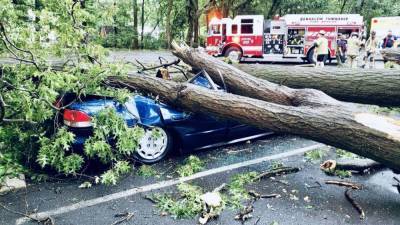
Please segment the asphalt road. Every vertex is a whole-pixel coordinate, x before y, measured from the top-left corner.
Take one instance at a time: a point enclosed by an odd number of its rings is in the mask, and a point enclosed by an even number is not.
[[[364,189],[353,193],[354,197],[366,212],[366,220],[360,220],[357,212],[346,200],[344,194],[345,188],[323,184],[325,180],[339,178],[326,176],[319,168],[319,163],[325,159],[336,157],[332,150],[327,151],[327,155],[323,159],[313,162],[307,161],[303,155],[304,151],[316,148],[321,149],[328,149],[311,141],[288,135],[275,135],[249,143],[245,143],[194,153],[206,162],[206,167],[199,176],[191,178],[186,182],[201,186],[204,190],[209,191],[229,180],[234,174],[252,171],[262,172],[268,169],[272,163],[280,162],[287,166],[294,166],[302,168],[300,172],[270,179],[264,179],[257,183],[251,185],[247,188],[263,194],[280,193],[282,198],[257,200],[254,204],[254,217],[245,224],[253,224],[260,218],[258,224],[267,225],[275,221],[280,224],[399,224],[400,218],[400,196],[394,185],[393,174],[390,170],[377,171],[363,176],[357,175],[347,179],[364,185]],[[36,184],[30,184],[27,189],[23,190],[0,197],[0,202],[12,210],[31,213],[44,213],[54,218],[56,224],[69,225],[94,225],[111,224],[117,219],[113,215],[126,211],[134,213],[134,218],[125,224],[197,224],[197,219],[176,220],[168,216],[161,216],[159,211],[144,196],[153,193],[177,192],[175,185],[167,182],[175,181],[177,175],[174,171],[175,166],[181,164],[186,156],[174,156],[169,159],[153,166],[162,176],[145,179],[133,173],[126,177],[116,186],[108,186],[98,185],[88,189],[77,188],[85,179],[68,179]],[[20,216],[0,208],[0,224],[37,224],[24,219]],[[234,219],[237,210],[227,208],[219,218],[208,224],[242,224]],[[320,187],[316,182],[322,183]]]
[[[255,202],[253,216],[246,224],[268,225],[274,222],[281,224],[372,224],[396,225],[400,224],[400,195],[394,185],[393,176],[400,177],[387,170],[374,171],[370,174],[358,175],[345,179],[363,184],[363,190],[353,192],[353,196],[366,212],[366,220],[360,220],[357,211],[349,204],[344,195],[345,188],[324,184],[324,180],[340,178],[327,176],[319,168],[319,163],[328,158],[336,158],[335,151],[312,141],[288,135],[273,135],[250,143],[244,143],[192,153],[206,162],[204,170],[192,177],[186,178],[185,182],[201,186],[205,191],[209,191],[230,179],[235,174],[252,171],[263,172],[276,162],[280,162],[287,166],[294,166],[302,168],[300,172],[270,179],[264,179],[247,187],[263,194],[279,193],[283,197],[274,199],[262,199]],[[176,184],[180,182],[175,171],[176,166],[182,164],[187,155],[172,157],[153,166],[161,175],[157,177],[144,178],[133,172],[115,186],[96,185],[89,189],[78,189],[85,178],[73,179],[58,178],[44,183],[29,183],[27,189],[0,196],[0,203],[10,210],[36,215],[50,215],[58,225],[109,225],[117,220],[114,215],[125,211],[134,213],[134,217],[124,224],[152,225],[157,224],[197,224],[197,218],[178,220],[168,216],[162,216],[152,203],[143,197],[149,194],[154,193],[176,192]],[[113,60],[121,60],[132,61],[137,58],[146,63],[158,63],[158,55],[172,61],[173,55],[164,51],[126,51],[124,52],[112,52],[110,56]],[[0,225],[23,224],[38,224],[0,207]],[[237,210],[227,208],[219,218],[208,223],[215,225],[242,224],[234,219]],[[328,150],[326,156],[318,161],[310,162],[305,159],[304,152],[315,148]]]

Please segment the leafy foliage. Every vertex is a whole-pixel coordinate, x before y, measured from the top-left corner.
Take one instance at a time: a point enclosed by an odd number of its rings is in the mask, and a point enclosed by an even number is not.
[[[202,210],[202,206],[200,197],[203,193],[202,189],[198,186],[192,185],[186,183],[182,183],[177,186],[180,196],[179,200],[170,195],[164,195],[156,194],[152,196],[152,199],[157,202],[157,206],[161,211],[166,212],[170,214],[175,218],[191,218],[199,214]]]
[[[178,173],[180,177],[184,177],[193,175],[193,174],[201,171],[204,167],[204,162],[199,159],[198,157],[194,156],[190,156],[185,160],[185,164],[178,167],[176,172]]]
[[[242,201],[250,198],[247,191],[245,187],[248,184],[252,183],[257,176],[257,172],[247,172],[249,173],[244,173],[235,175],[231,180],[228,186],[229,188],[228,193],[229,191],[229,198],[228,203],[234,208],[242,208]]]
[[[146,178],[156,176],[158,174],[156,170],[151,166],[147,165],[141,165],[138,170],[137,173],[138,175]]]
[[[105,55],[107,51],[101,46],[92,41],[97,34],[99,27],[112,21],[114,10],[108,3],[103,1],[45,0],[38,1],[28,0],[14,1],[0,0],[0,54],[20,62],[15,64],[3,65],[1,69],[0,84],[0,101],[4,108],[4,115],[0,119],[0,151],[2,155],[0,162],[0,168],[7,172],[1,172],[0,179],[15,175],[25,167],[32,167],[31,162],[36,161],[42,167],[50,166],[60,173],[69,174],[75,174],[79,172],[85,162],[85,157],[71,150],[70,146],[75,137],[65,128],[58,128],[58,116],[62,108],[52,105],[56,100],[62,98],[65,93],[75,93],[79,97],[89,94],[98,94],[112,96],[123,102],[128,95],[127,91],[108,88],[102,85],[104,79],[109,75],[123,76],[129,68],[123,64],[105,62]],[[85,148],[85,153],[92,158],[98,158],[104,162],[112,165],[111,169],[104,174],[102,182],[114,184],[116,179],[127,171],[125,158],[131,155],[137,145],[137,140],[143,131],[139,128],[128,128],[121,118],[117,117],[115,113],[110,110],[106,111],[92,121],[95,125],[94,131],[96,135],[88,142]],[[51,63],[55,59],[62,63]]]

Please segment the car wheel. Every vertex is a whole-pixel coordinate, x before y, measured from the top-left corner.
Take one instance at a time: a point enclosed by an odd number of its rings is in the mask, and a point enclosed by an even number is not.
[[[240,61],[242,57],[242,53],[240,49],[238,47],[232,46],[234,47],[230,47],[226,50],[225,54],[225,58],[226,57],[232,61]]]
[[[145,130],[145,134],[141,137],[139,141],[138,146],[134,154],[134,158],[140,162],[146,164],[150,164],[158,162],[164,158],[169,152],[172,148],[173,144],[172,135],[167,131],[163,128],[159,127],[154,127]]]
[[[317,63],[316,62],[315,58],[314,57],[315,53],[314,55],[314,50],[315,48],[313,47],[311,48],[310,48],[307,54],[307,59],[308,63],[313,64]]]

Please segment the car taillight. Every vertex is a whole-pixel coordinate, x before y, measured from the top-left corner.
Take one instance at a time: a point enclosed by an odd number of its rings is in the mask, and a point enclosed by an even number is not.
[[[64,124],[71,127],[75,127],[79,128],[86,127],[90,127],[91,125],[91,118],[85,113],[77,110],[73,110],[65,109],[63,115]]]

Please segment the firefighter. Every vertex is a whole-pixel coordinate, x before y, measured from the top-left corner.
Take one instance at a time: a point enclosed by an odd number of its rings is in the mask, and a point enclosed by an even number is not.
[[[353,67],[357,65],[357,57],[358,57],[360,52],[361,42],[359,38],[359,34],[355,32],[353,32],[347,42],[347,54],[350,68],[355,68]]]
[[[328,41],[326,37],[325,36],[325,32],[324,30],[320,30],[318,35],[318,39],[317,39],[314,44],[315,48],[315,51],[317,55],[317,62],[315,67],[319,67],[323,68],[324,66],[324,64],[328,57],[329,52]]]
[[[344,34],[338,33],[337,45],[336,54],[337,54],[336,57],[338,65],[339,66],[343,66],[346,60],[347,43],[346,39],[346,35]]]
[[[371,35],[370,36],[366,42],[365,46],[367,54],[365,58],[365,63],[366,67],[368,65],[369,68],[375,68],[375,57],[376,51],[378,47],[378,41],[376,37],[376,33],[375,31],[371,31]]]

